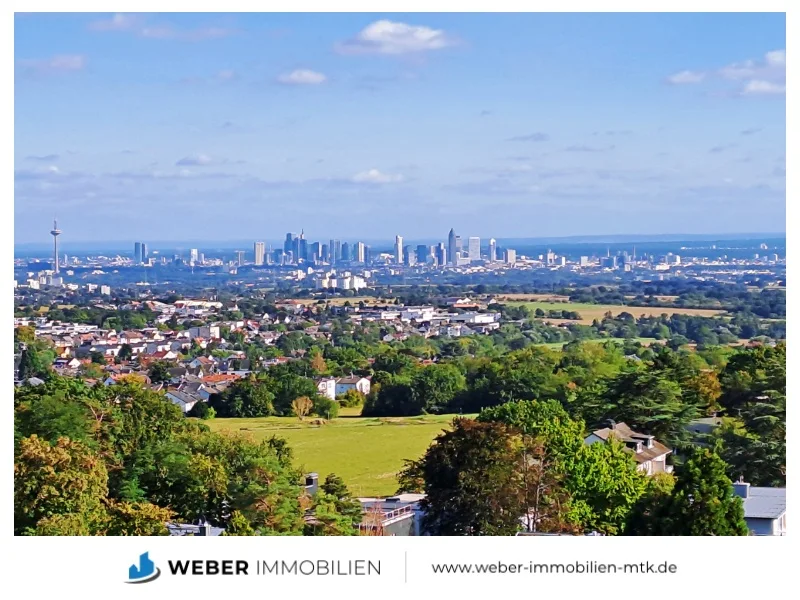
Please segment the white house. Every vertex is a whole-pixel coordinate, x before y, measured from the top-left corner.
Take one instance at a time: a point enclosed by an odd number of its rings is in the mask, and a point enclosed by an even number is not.
[[[369,394],[371,385],[370,379],[358,376],[350,376],[336,379],[335,384],[335,396],[342,395],[351,389],[355,389],[365,395]]]
[[[322,395],[332,400],[335,400],[338,388],[336,379],[332,377],[324,377],[316,380],[318,392]]]
[[[666,464],[666,459],[672,450],[654,439],[652,435],[638,433],[632,430],[624,423],[616,423],[610,427],[594,431],[584,439],[586,445],[599,442],[607,443],[612,437],[623,443],[633,454],[636,461],[638,470],[650,475],[661,472],[672,473],[672,466]]]
[[[166,393],[165,396],[170,401],[179,406],[184,414],[190,412],[197,402],[203,401],[199,395],[174,390]]]

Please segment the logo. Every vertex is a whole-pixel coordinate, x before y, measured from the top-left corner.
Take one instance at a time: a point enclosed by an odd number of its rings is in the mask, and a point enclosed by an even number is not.
[[[153,561],[149,559],[149,551],[140,555],[138,567],[134,564],[129,567],[129,578],[125,583],[137,584],[149,582],[158,578],[161,573],[160,569],[156,567]]]

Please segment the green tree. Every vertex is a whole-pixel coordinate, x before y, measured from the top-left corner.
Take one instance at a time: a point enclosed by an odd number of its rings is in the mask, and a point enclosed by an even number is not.
[[[148,371],[148,375],[152,383],[166,383],[170,381],[171,377],[169,371],[172,366],[169,362],[159,360],[152,363]]]
[[[657,535],[664,512],[672,494],[675,483],[675,478],[671,473],[661,472],[647,478],[647,484],[643,493],[628,515],[624,530],[625,535],[639,536],[644,535]]]
[[[133,355],[133,351],[131,345],[126,343],[121,345],[117,358],[121,361],[126,361],[131,359]]]
[[[715,536],[748,535],[741,498],[735,495],[732,484],[726,473],[726,465],[719,456],[709,449],[692,449],[688,458],[679,470],[673,491],[661,516],[660,524],[654,528],[658,535],[689,536]]]
[[[14,466],[14,513],[16,534],[33,532],[40,520],[60,515],[72,515],[70,522],[75,528],[80,520],[80,530],[93,531],[102,524],[105,513],[103,501],[108,491],[108,475],[102,459],[88,449],[85,444],[62,437],[52,444],[34,435],[21,439]]]

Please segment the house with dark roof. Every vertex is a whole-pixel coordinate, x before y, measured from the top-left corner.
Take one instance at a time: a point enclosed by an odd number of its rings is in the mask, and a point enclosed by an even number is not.
[[[671,448],[659,442],[651,435],[639,433],[634,431],[624,423],[614,423],[609,427],[597,430],[585,438],[584,443],[589,444],[601,442],[606,443],[612,438],[624,444],[633,455],[637,463],[637,469],[649,475],[662,472],[672,473],[673,467],[666,463],[666,458],[672,452]]]
[[[742,498],[746,524],[750,530],[752,535],[763,536],[786,536],[786,488],[754,487],[740,478],[734,485],[734,493]]]

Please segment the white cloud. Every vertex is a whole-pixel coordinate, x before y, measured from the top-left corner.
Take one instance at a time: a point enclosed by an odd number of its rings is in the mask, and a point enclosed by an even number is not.
[[[683,84],[701,83],[705,78],[705,73],[687,70],[683,70],[668,77],[667,80],[669,83],[678,85]]]
[[[232,70],[222,70],[217,73],[217,79],[221,81],[227,81],[232,80],[237,78],[237,73]]]
[[[400,174],[389,174],[383,173],[376,169],[372,169],[357,174],[352,177],[352,181],[358,183],[394,183],[403,181],[404,177]]]
[[[140,16],[118,13],[109,18],[96,21],[89,24],[89,29],[96,31],[130,31],[135,29],[141,24],[142,20]]]
[[[202,154],[196,154],[198,155],[187,156],[181,159],[176,162],[176,166],[205,166],[210,164],[214,161],[208,155]]]
[[[762,95],[785,94],[786,88],[785,84],[778,83],[762,80],[751,80],[746,83],[742,91],[742,95]]]
[[[306,69],[298,69],[289,73],[280,75],[278,78],[278,82],[289,85],[318,85],[323,83],[328,79],[325,75],[321,73]]]
[[[47,59],[31,59],[18,61],[21,66],[32,71],[43,73],[56,73],[80,71],[86,66],[86,58],[82,55],[56,55]]]
[[[786,62],[786,54],[785,50],[775,50],[777,51],[766,52],[765,59],[767,64],[773,66],[785,66]]]
[[[422,52],[444,48],[454,45],[455,41],[443,31],[424,26],[410,25],[405,23],[386,20],[379,20],[367,26],[352,39],[337,44],[335,48],[340,54],[378,54],[397,55]]]

